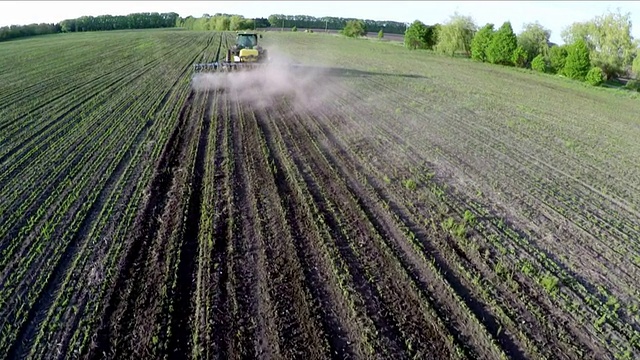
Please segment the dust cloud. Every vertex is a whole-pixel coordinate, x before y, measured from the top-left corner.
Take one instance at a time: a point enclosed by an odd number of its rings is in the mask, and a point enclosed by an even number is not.
[[[224,92],[243,104],[250,105],[254,108],[267,109],[280,106],[285,98],[294,111],[303,110],[312,112],[326,105],[335,93],[336,84],[330,77],[327,70],[320,67],[305,66],[294,62],[281,55],[271,53],[269,62],[253,69],[247,69],[227,72],[201,73],[195,75],[192,80],[192,88],[198,92],[211,90]]]

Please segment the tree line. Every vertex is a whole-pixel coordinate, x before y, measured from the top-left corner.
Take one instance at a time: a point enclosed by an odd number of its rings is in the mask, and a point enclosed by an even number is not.
[[[184,18],[179,18],[176,23],[176,27],[184,28],[189,30],[226,31],[232,31],[252,29],[259,27],[264,27],[264,23],[268,24],[267,19],[247,19],[240,15],[222,14],[219,13],[212,16],[208,14],[203,14],[199,19],[191,16]]]
[[[127,15],[122,15],[114,16],[110,15],[90,16],[84,16],[74,19],[68,19],[55,24],[37,24],[5,26],[0,28],[0,41],[30,36],[68,32],[100,31],[111,30],[139,29],[158,28],[175,27],[179,16],[177,13],[160,13],[152,12],[150,13],[134,13]]]
[[[114,16],[110,15],[92,16],[85,16],[75,19],[63,20],[60,24],[62,32],[102,31],[111,30],[141,29],[174,27],[179,16],[177,13],[172,12],[170,13],[134,13],[127,15]]]
[[[204,14],[200,17],[189,16],[182,18],[176,13],[134,13],[127,15],[116,15],[85,16],[74,19],[69,19],[53,24],[37,24],[5,26],[0,28],[0,41],[30,36],[68,32],[100,31],[113,30],[160,28],[175,27],[184,28],[190,30],[200,30],[231,31],[271,27],[278,28],[282,27],[291,28],[341,30],[350,22],[358,21],[364,32],[382,30],[386,33],[404,34],[406,27],[405,23],[390,21],[365,20],[336,17],[316,17],[304,15],[271,15],[267,18],[248,19],[240,15],[219,13],[214,15]]]
[[[262,18],[248,19],[239,15],[221,14],[219,13],[212,16],[208,14],[204,14],[198,18],[190,16],[178,19],[177,26],[179,27],[191,30],[206,30],[231,31],[248,29],[267,28],[306,29],[344,30],[348,26],[356,24],[366,35],[366,32],[377,32],[382,30],[386,33],[404,34],[407,24],[401,22],[368,20],[334,17],[316,17],[304,15],[285,15],[277,14],[271,15],[267,18]]]
[[[348,22],[358,21],[362,23],[366,32],[378,32],[383,29],[384,33],[397,34],[404,34],[407,26],[404,22],[387,21],[383,21],[364,19],[347,18],[335,17],[316,17],[304,15],[289,15],[275,14],[268,17],[269,27],[278,28],[291,28],[295,27],[299,29],[315,29],[342,30],[346,27]]]
[[[515,34],[509,21],[505,22],[497,29],[491,22],[479,28],[471,17],[455,14],[444,24],[427,25],[417,20],[410,25],[405,33],[404,44],[408,49],[429,49],[448,56],[462,55],[481,62],[532,69],[541,72],[556,74],[598,85],[605,80],[630,74],[640,77],[640,42],[631,35],[631,25],[630,13],[621,14],[619,10],[615,12],[610,11],[585,22],[577,22],[566,27],[561,34],[565,44],[560,46],[550,42],[551,31],[545,28],[537,22],[525,24],[520,34]]]
[[[53,24],[43,23],[37,24],[33,24],[25,25],[15,25],[0,27],[0,41],[3,41],[17,38],[49,34],[57,33],[61,31],[60,24]]]

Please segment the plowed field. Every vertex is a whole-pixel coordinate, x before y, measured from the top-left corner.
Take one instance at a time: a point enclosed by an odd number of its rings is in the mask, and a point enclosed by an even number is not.
[[[640,356],[640,168],[640,128],[638,99],[558,78],[403,49],[394,43],[346,39],[324,34],[264,34],[263,45],[273,53],[274,63],[261,72],[193,77],[192,63],[211,61],[233,41],[232,34],[166,30],[67,34],[0,43],[0,357],[5,358],[173,359],[180,358],[367,359],[371,358],[570,359],[636,358]]]

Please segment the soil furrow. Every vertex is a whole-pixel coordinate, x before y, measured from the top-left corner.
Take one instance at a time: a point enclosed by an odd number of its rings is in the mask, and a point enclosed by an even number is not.
[[[347,334],[349,326],[343,323],[335,316],[335,312],[331,312],[321,309],[335,309],[335,303],[325,289],[323,289],[321,276],[318,269],[305,248],[305,241],[310,235],[303,221],[300,207],[304,205],[295,202],[295,193],[286,178],[286,173],[279,151],[273,147],[273,136],[267,124],[267,116],[260,111],[253,111],[255,124],[264,138],[268,149],[268,160],[273,162],[274,169],[273,174],[278,194],[282,202],[287,222],[291,227],[297,257],[301,261],[307,285],[312,295],[319,303],[319,315],[323,324],[324,332],[327,336],[332,356],[340,358],[354,357],[353,350],[348,348],[347,339],[355,337],[351,334]]]
[[[26,320],[14,344],[14,348],[9,351],[9,358],[22,355],[30,347],[30,343],[34,338],[35,332],[38,325],[34,320],[40,317],[51,306],[54,299],[55,292],[59,289],[64,276],[69,269],[70,263],[78,248],[80,242],[87,241],[87,231],[95,224],[97,217],[108,197],[112,196],[113,187],[116,181],[120,179],[121,175],[128,166],[133,152],[131,148],[137,146],[147,133],[149,126],[147,125],[138,133],[123,156],[118,162],[116,166],[105,183],[96,199],[92,204],[73,239],[68,243],[60,259],[54,269],[45,286],[33,306],[30,310]]]
[[[118,349],[112,349],[113,333],[118,327],[120,321],[129,321],[130,317],[122,318],[122,307],[126,305],[129,283],[135,275],[137,269],[144,261],[149,250],[147,244],[151,242],[160,225],[160,217],[168,200],[169,190],[173,182],[173,170],[178,167],[179,153],[185,140],[183,136],[185,124],[187,122],[194,95],[190,93],[180,112],[179,118],[159,160],[152,180],[149,187],[149,194],[145,205],[141,210],[136,218],[133,233],[118,270],[118,276],[108,297],[102,322],[98,331],[97,340],[97,345],[89,356],[93,358],[102,356],[106,354],[113,356]]]
[[[249,128],[247,123],[253,115],[246,112],[242,114],[243,133],[248,142],[246,155],[257,179],[269,180],[264,183],[262,189],[256,194],[259,213],[263,215],[263,227],[265,235],[267,258],[271,260],[266,265],[265,269],[271,278],[271,289],[275,302],[274,306],[278,316],[277,320],[280,339],[280,347],[284,356],[289,357],[311,357],[326,356],[324,345],[324,337],[310,306],[302,269],[293,245],[294,239],[281,203],[275,182],[269,171],[265,160],[260,148],[260,142],[256,137],[257,133]]]
[[[255,283],[245,283],[242,287],[251,296],[243,302],[251,311],[247,314],[233,314],[237,322],[248,322],[246,331],[252,335],[246,340],[253,339],[253,344],[242,345],[249,352],[254,352],[258,357],[277,358],[282,356],[278,338],[274,300],[269,292],[270,280],[265,270],[267,262],[266,247],[262,229],[260,225],[262,220],[256,204],[257,183],[249,176],[250,167],[247,163],[247,141],[242,135],[243,131],[234,101],[227,100],[228,128],[232,129],[232,135],[235,140],[232,144],[233,155],[233,175],[235,187],[233,192],[234,202],[239,205],[235,210],[242,214],[243,232],[240,240],[244,260],[251,265],[248,279],[255,279]],[[250,321],[240,320],[248,316]]]
[[[397,354],[407,351],[403,337],[395,320],[387,309],[377,288],[368,279],[366,273],[366,267],[351,246],[348,234],[343,233],[343,225],[349,222],[337,214],[335,202],[339,201],[339,197],[334,198],[334,201],[328,201],[322,189],[331,189],[333,186],[331,181],[326,181],[322,184],[317,182],[311,175],[309,164],[310,159],[304,157],[294,140],[295,137],[289,134],[280,134],[286,145],[292,152],[292,158],[299,172],[302,176],[312,195],[313,199],[320,211],[324,220],[328,223],[331,233],[341,256],[347,262],[356,290],[363,296],[364,303],[359,305],[364,306],[368,317],[374,321],[380,342],[376,345],[378,353]],[[290,122],[300,120],[288,117],[286,113],[282,113],[278,116]],[[272,120],[270,126],[274,126],[276,120]]]
[[[177,288],[174,300],[174,312],[171,321],[171,336],[169,340],[169,349],[176,354],[186,354],[190,353],[191,339],[190,320],[194,311],[191,303],[197,260],[198,239],[200,224],[202,193],[202,180],[205,174],[205,164],[211,118],[211,102],[208,95],[205,99],[207,106],[200,131],[194,168],[191,177],[190,186],[191,190],[183,233],[180,246],[180,257],[177,270]],[[215,253],[220,251],[216,246]]]

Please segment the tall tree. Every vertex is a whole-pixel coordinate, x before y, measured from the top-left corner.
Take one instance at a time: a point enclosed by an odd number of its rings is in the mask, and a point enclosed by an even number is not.
[[[549,42],[551,31],[545,28],[537,22],[533,23],[529,23],[525,24],[521,33],[517,36],[518,44],[523,48],[527,55],[527,61],[532,61],[539,53],[546,57],[548,56]]]
[[[486,50],[490,43],[495,31],[494,28],[494,24],[488,23],[479,30],[475,35],[471,43],[471,58],[478,61],[487,62]]]
[[[636,79],[640,79],[640,56],[636,56],[632,64],[632,72]]]
[[[526,67],[527,61],[527,53],[522,46],[517,46],[517,47],[512,54],[512,58],[511,60],[513,64],[517,67],[522,68]]]
[[[341,34],[350,37],[356,37],[365,36],[367,32],[365,23],[360,20],[351,20],[346,22],[347,23],[343,29],[342,28]]]
[[[491,41],[486,51],[488,61],[494,64],[509,65],[513,65],[513,55],[518,46],[517,42],[517,38],[512,28],[511,23],[507,21],[499,28],[493,36]]]
[[[550,69],[552,73],[561,74],[565,64],[568,53],[568,45],[564,45],[560,46],[552,46],[549,51],[549,61]]]
[[[427,49],[433,46],[433,41],[432,37],[433,33],[433,28],[426,25],[419,20],[415,20],[407,29],[405,33],[404,40],[404,44],[406,48],[413,49]]]
[[[569,47],[566,61],[563,70],[564,75],[570,78],[580,80],[584,80],[591,67],[590,55],[587,43],[583,39],[579,39]]]
[[[228,16],[220,14],[219,16],[218,14],[214,16],[215,22],[215,30],[220,31],[224,31],[229,30],[230,20]]]
[[[477,27],[474,21],[471,17],[462,15],[455,13],[450,19],[450,21],[444,24],[439,27],[437,44],[435,46],[435,50],[440,53],[452,56],[459,51],[464,52],[468,57],[471,52],[471,43],[477,29]]]
[[[593,65],[600,67],[608,77],[619,75],[623,73],[631,64],[637,51],[638,43],[631,34],[632,25],[630,13],[622,14],[618,8],[617,12],[610,12],[586,22],[581,22],[575,23],[564,29],[562,33],[563,40],[567,43],[572,43],[579,39],[584,40],[590,52],[590,57]]]
[[[234,31],[238,30],[241,28],[243,19],[241,16],[237,15],[234,15],[230,17],[229,28],[229,30]]]

